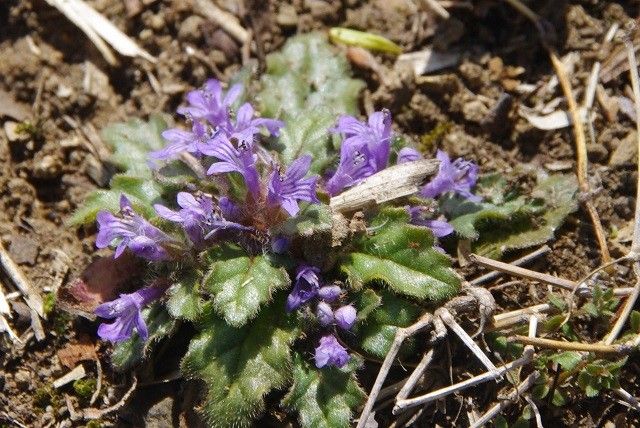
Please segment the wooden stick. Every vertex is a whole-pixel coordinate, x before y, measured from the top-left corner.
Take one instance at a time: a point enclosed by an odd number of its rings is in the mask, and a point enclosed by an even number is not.
[[[534,371],[528,376],[508,395],[506,399],[499,402],[493,406],[470,426],[470,428],[480,428],[490,421],[520,396],[532,387],[540,376],[540,372]]]
[[[607,354],[625,354],[630,352],[633,348],[628,345],[607,345],[586,343],[574,342],[565,342],[556,340],[541,338],[536,338],[518,335],[515,335],[508,338],[512,341],[544,348],[570,351],[591,352]]]
[[[43,304],[43,300],[39,293],[35,290],[5,249],[0,241],[0,266],[15,286],[23,295],[28,306],[36,312],[40,317],[44,317]]]
[[[398,401],[393,410],[393,414],[397,414],[404,411],[409,408],[425,404],[454,393],[490,380],[494,380],[499,378],[505,373],[516,368],[521,367],[530,363],[534,353],[526,353],[524,356],[505,365],[498,367],[497,371],[490,371],[455,384],[421,396],[409,399]]]
[[[519,266],[527,263],[549,252],[551,250],[546,244],[538,249],[524,256],[509,263],[510,265],[515,266]],[[470,285],[478,285],[489,281],[499,276],[503,272],[497,271],[493,271],[476,278],[470,281]]]
[[[444,307],[437,310],[435,314],[452,330],[478,359],[489,371],[497,371],[496,367],[493,363],[473,340],[459,324],[455,320],[449,311]]]
[[[402,400],[408,397],[409,393],[414,389],[415,385],[426,370],[433,358],[434,351],[431,348],[423,357],[418,365],[414,370],[409,377],[404,383],[404,385],[396,397],[396,401]]]
[[[406,328],[399,328],[396,333],[394,340],[387,354],[379,371],[366,403],[358,420],[357,428],[364,428],[366,425],[378,395],[387,376],[393,364],[394,359],[399,351],[402,344],[407,338],[415,334],[419,331],[425,328],[432,323],[433,315],[427,313],[419,320],[414,324]]]
[[[546,274],[541,273],[488,258],[474,254],[470,254],[469,259],[473,262],[489,268],[521,277],[538,281],[569,290],[574,290],[578,284],[572,281]]]

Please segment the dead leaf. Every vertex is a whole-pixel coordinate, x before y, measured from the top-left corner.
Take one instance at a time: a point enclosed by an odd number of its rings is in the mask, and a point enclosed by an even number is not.
[[[113,300],[120,294],[129,290],[140,278],[142,271],[141,260],[126,250],[121,256],[115,259],[111,256],[98,258],[87,267],[81,275],[60,288],[57,297],[60,308],[75,315],[79,315],[92,320],[96,318],[93,313],[96,307],[102,303]]]
[[[78,342],[71,343],[67,344],[65,348],[58,350],[57,355],[61,364],[69,369],[76,367],[80,361],[95,360],[98,358],[96,353],[95,344],[90,340],[88,336],[84,335],[80,337]]]

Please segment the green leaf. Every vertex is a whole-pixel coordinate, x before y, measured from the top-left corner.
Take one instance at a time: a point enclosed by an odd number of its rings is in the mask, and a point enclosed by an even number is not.
[[[259,109],[264,117],[282,117],[288,121],[292,117],[302,118],[302,114],[309,114],[314,111],[322,110],[331,112],[334,116],[341,113],[356,114],[358,110],[357,104],[359,92],[364,86],[364,82],[350,78],[350,68],[345,56],[329,45],[323,35],[314,33],[290,37],[280,52],[269,54],[266,59],[267,69],[262,78],[262,89],[257,97]]]
[[[211,250],[207,255],[209,270],[203,281],[203,288],[214,295],[213,307],[231,326],[240,327],[256,316],[261,306],[270,301],[275,291],[288,287],[290,283],[289,277],[284,268],[275,266],[269,258],[265,255],[250,256],[240,247],[229,244],[224,244]]]
[[[402,48],[395,43],[384,37],[375,34],[339,27],[334,27],[329,30],[329,36],[334,43],[340,43],[352,46],[356,46],[375,51],[396,54],[402,53]]]
[[[152,205],[157,202],[162,202],[161,197],[161,189],[159,185],[150,179],[121,174],[117,174],[113,176],[110,184],[111,190],[98,190],[91,193],[84,202],[74,213],[68,221],[70,225],[79,225],[91,223],[95,221],[97,213],[102,210],[110,211],[115,213],[119,211],[119,202],[121,194],[125,194],[130,200],[134,209],[144,217],[150,218],[156,215]]]
[[[362,403],[366,395],[358,384],[354,374],[347,371],[334,368],[328,368],[318,369],[312,366],[300,355],[296,353],[293,363],[293,372],[294,384],[283,400],[283,405],[287,408],[298,412],[300,424],[303,428],[330,428],[349,427],[354,410]]]
[[[582,361],[582,357],[580,353],[576,352],[566,351],[568,352],[563,352],[559,354],[553,355],[550,358],[550,360],[559,364],[564,370],[569,371],[573,370],[577,366],[580,361]]]
[[[156,303],[150,307],[142,310],[142,314],[147,326],[149,335],[147,341],[142,341],[136,332],[130,339],[115,345],[111,356],[114,367],[119,371],[125,371],[130,369],[137,365],[141,360],[149,355],[158,341],[172,333],[175,327],[175,321],[169,314],[162,304]]]
[[[367,319],[367,318],[374,310],[380,306],[382,302],[382,298],[371,289],[366,289],[358,292],[352,295],[354,300],[354,305],[357,310],[357,317],[358,321],[362,321]]]
[[[114,152],[110,159],[114,164],[130,175],[142,177],[151,177],[151,171],[148,166],[148,152],[161,149],[166,143],[161,134],[167,127],[167,123],[161,115],[156,114],[150,116],[148,123],[138,118],[132,119],[125,123],[118,123],[110,125],[102,130],[102,137],[107,144],[111,146]]]
[[[578,189],[577,182],[574,176],[564,175],[554,175],[541,180],[532,192],[532,196],[537,199],[526,204],[534,207],[543,202],[542,214],[528,219],[522,216],[516,216],[515,221],[500,225],[492,224],[484,230],[480,239],[474,246],[473,250],[477,253],[494,258],[499,258],[506,250],[519,249],[542,244],[553,238],[555,230],[561,226],[567,216],[577,209],[577,193]],[[534,215],[535,210],[529,212]]]
[[[332,213],[328,205],[322,204],[308,204],[302,208],[298,214],[294,217],[290,217],[286,220],[273,231],[274,235],[310,237],[317,233],[330,232],[333,226]]]
[[[341,269],[347,274],[352,287],[360,288],[363,284],[375,281],[382,281],[396,292],[421,299],[433,301],[441,301],[456,295],[460,286],[460,278],[451,268],[451,260],[433,247],[434,237],[428,228],[410,225],[408,212],[401,208],[397,209],[384,209],[372,220],[371,227],[375,232],[356,240],[353,251],[342,259]]]
[[[631,312],[630,317],[630,323],[631,331],[634,333],[640,333],[640,312],[636,310],[635,310]]]
[[[414,323],[423,312],[421,308],[407,300],[399,297],[388,291],[382,291],[380,295],[381,305],[374,310],[367,318],[363,325],[358,322],[355,332],[363,350],[376,357],[384,358],[390,348],[399,327],[407,327]],[[414,344],[412,340],[406,340],[400,355],[407,355]]]
[[[552,402],[553,405],[559,407],[566,405],[567,401],[568,401],[565,393],[559,390],[560,389],[555,389],[553,393]]]
[[[167,308],[172,317],[185,319],[192,322],[197,320],[202,314],[204,307],[204,302],[199,293],[200,283],[203,277],[195,272],[188,272],[175,283],[171,286],[167,292],[169,297],[166,303]]]
[[[281,153],[283,162],[288,165],[294,160],[304,154],[312,154],[312,161],[310,169],[310,173],[318,173],[324,169],[329,163],[333,161],[333,150],[330,138],[329,129],[335,122],[336,116],[330,112],[320,109],[303,112],[292,117],[281,131],[277,147]]]
[[[210,426],[221,427],[250,427],[254,418],[265,410],[264,396],[271,391],[285,387],[292,381],[290,347],[298,332],[293,322],[293,318],[284,311],[284,298],[279,298],[269,307],[263,309],[253,322],[241,328],[235,328],[230,326],[212,312],[205,316],[203,322],[199,327],[201,332],[192,340],[186,355],[182,362],[182,371],[187,377],[202,379],[208,390],[204,404],[204,414]]]

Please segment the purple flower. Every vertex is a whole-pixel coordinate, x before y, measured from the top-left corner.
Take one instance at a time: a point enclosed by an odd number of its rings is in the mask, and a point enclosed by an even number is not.
[[[316,311],[316,315],[320,324],[324,326],[327,326],[332,324],[334,320],[334,315],[331,307],[327,303],[323,302],[319,302]]]
[[[339,308],[334,312],[334,317],[337,325],[341,328],[345,330],[349,330],[354,324],[356,320],[357,313],[355,308],[351,305],[347,305]]]
[[[334,174],[326,183],[326,189],[331,196],[341,193],[346,188],[354,185],[366,178],[386,168],[390,152],[391,136],[391,115],[387,109],[373,113],[369,118],[367,123],[361,122],[351,116],[344,116],[340,117],[334,131],[345,135],[341,147],[339,167]]]
[[[221,126],[224,127],[229,127],[229,107],[237,100],[243,89],[242,84],[237,84],[232,86],[224,96],[220,81],[213,79],[209,79],[205,84],[203,88],[189,92],[186,97],[189,105],[185,107],[178,108],[177,112],[193,119],[206,119],[209,123],[215,127]]]
[[[319,288],[318,293],[318,297],[327,302],[332,302],[338,299],[341,295],[342,291],[340,287],[336,285],[329,286],[324,286]]]
[[[192,126],[192,131],[187,131],[176,128],[169,129],[162,132],[162,137],[169,142],[163,149],[156,151],[149,152],[149,158],[156,160],[162,160],[173,159],[177,157],[183,152],[198,153],[198,145],[204,143],[212,137],[206,126],[195,120]]]
[[[107,211],[100,211],[97,215],[97,219],[99,231],[96,240],[96,247],[101,248],[108,247],[114,240],[119,239],[113,258],[119,257],[127,246],[137,255],[152,261],[166,260],[170,257],[161,244],[172,239],[139,215],[134,212],[130,202],[125,195],[121,195],[120,202],[120,216],[118,217]]]
[[[304,155],[292,162],[292,163],[283,175],[278,170],[274,170],[269,181],[267,201],[270,205],[279,205],[291,216],[295,216],[299,211],[298,201],[305,201],[313,203],[320,203],[316,196],[316,185],[318,177],[304,178],[309,169],[312,159],[310,155]]]
[[[159,216],[173,222],[180,223],[183,227],[189,238],[195,245],[202,245],[205,239],[215,232],[226,229],[238,229],[245,230],[249,228],[227,220],[214,211],[214,207],[212,198],[204,194],[199,194],[195,196],[186,192],[180,192],[177,196],[178,205],[182,208],[177,212],[157,203],[154,207]]]
[[[440,238],[448,235],[454,232],[453,226],[444,220],[437,220],[425,218],[425,214],[428,214],[428,209],[421,206],[416,206],[407,208],[411,218],[410,220],[411,224],[428,227],[432,232],[435,237]]]
[[[291,242],[289,238],[282,236],[278,237],[276,237],[272,240],[271,245],[271,249],[274,253],[279,254],[284,254],[289,249]]]
[[[297,268],[296,281],[294,287],[287,299],[286,308],[287,312],[291,312],[317,295],[320,284],[320,280],[317,274],[321,271],[318,268],[306,265],[302,265]]]
[[[436,176],[427,184],[421,189],[420,194],[425,197],[430,198],[435,198],[447,192],[454,192],[473,202],[479,202],[481,198],[471,193],[471,189],[476,183],[478,172],[478,166],[472,162],[459,158],[452,162],[449,157],[444,151],[438,150],[436,158],[440,161],[439,170]]]
[[[231,141],[223,135],[221,138],[217,138],[209,144],[202,144],[198,147],[203,154],[213,156],[221,161],[213,163],[207,172],[208,175],[226,173],[235,171],[240,173],[244,179],[248,190],[254,196],[258,195],[260,189],[258,173],[256,167],[257,156],[253,151],[253,144],[239,141],[237,149]]]
[[[123,341],[130,338],[135,328],[143,341],[148,338],[148,332],[146,324],[142,316],[141,311],[143,307],[163,294],[164,290],[158,287],[147,287],[130,294],[121,294],[120,297],[112,301],[101,304],[95,310],[95,314],[102,318],[109,319],[116,319],[111,323],[102,323],[98,329],[98,335],[104,340],[108,340],[115,343]]]
[[[397,164],[403,164],[401,163],[411,162],[422,159],[422,156],[420,152],[410,147],[406,147],[401,149],[398,153]]]
[[[317,368],[321,368],[327,366],[343,367],[350,359],[350,357],[346,350],[337,340],[332,334],[321,338],[319,346],[315,350],[315,363]]]
[[[252,142],[254,135],[258,134],[262,128],[266,129],[270,135],[278,136],[280,129],[284,126],[283,122],[275,119],[261,118],[254,118],[254,109],[250,103],[244,103],[238,110],[236,116],[235,124],[229,122],[225,130],[230,137],[235,138],[239,141]]]

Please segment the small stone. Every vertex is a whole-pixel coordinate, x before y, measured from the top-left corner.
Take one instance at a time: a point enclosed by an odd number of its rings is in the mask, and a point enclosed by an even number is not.
[[[61,174],[62,166],[58,158],[54,156],[50,155],[45,155],[35,164],[33,172],[33,176],[37,178],[45,179],[49,179],[57,177]]]
[[[277,24],[283,27],[293,28],[298,25],[298,16],[296,10],[294,6],[289,4],[284,3],[280,6],[276,20]]]
[[[596,143],[588,143],[587,146],[587,152],[589,160],[593,162],[604,162],[608,157],[609,153],[607,149],[604,145]]]
[[[73,93],[73,89],[63,84],[59,84],[56,92],[56,96],[60,98],[66,98],[70,97]]]
[[[149,25],[153,30],[158,31],[162,30],[165,26],[165,20],[163,15],[161,14],[156,14],[151,16],[148,22]]]
[[[635,163],[635,158],[637,154],[636,130],[627,135],[627,137],[622,140],[615,149],[609,161],[609,165],[615,166]]]
[[[9,247],[9,252],[14,262],[18,264],[27,264],[32,265],[35,263],[39,250],[38,242],[26,236],[13,235],[11,239],[11,243]]]
[[[16,122],[11,121],[7,121],[4,125],[4,130],[8,140],[11,142],[28,141],[29,137],[26,133],[19,132],[19,128],[20,124]]]
[[[152,426],[158,428],[172,428],[172,410],[174,401],[172,397],[168,397],[151,406],[145,418],[146,426]]]
[[[193,15],[184,20],[181,24],[178,33],[178,37],[183,40],[193,42],[197,41],[201,38],[202,34],[201,26],[204,22],[204,20],[201,16]]]
[[[17,387],[23,390],[28,389],[31,379],[29,372],[25,370],[19,370],[15,373],[14,377]]]

